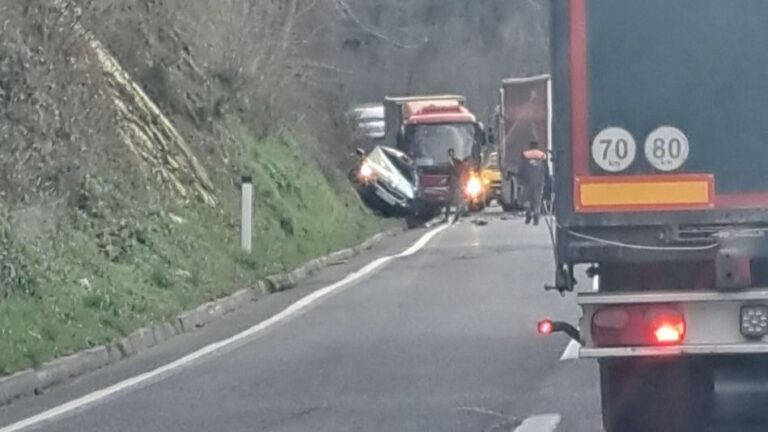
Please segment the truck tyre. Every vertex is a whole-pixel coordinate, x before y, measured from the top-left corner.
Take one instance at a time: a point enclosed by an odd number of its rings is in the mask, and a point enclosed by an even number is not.
[[[655,360],[622,360],[600,360],[600,372],[603,424],[606,432],[692,432],[704,430],[707,423],[705,413],[709,412],[708,404],[711,388],[706,385],[707,380],[703,373],[696,373],[693,363],[679,359],[663,361]]]
[[[510,175],[508,179],[504,180],[502,191],[498,200],[503,211],[509,213],[522,210],[522,205],[520,205],[519,201],[518,185],[516,179],[513,175]]]
[[[509,172],[503,177],[501,188],[498,199],[498,202],[504,212],[511,212],[513,209],[513,205],[515,201],[515,196],[514,191],[515,185],[514,178]]]

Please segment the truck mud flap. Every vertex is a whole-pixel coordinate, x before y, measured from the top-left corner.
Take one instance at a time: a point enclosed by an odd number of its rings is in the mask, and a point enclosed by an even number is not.
[[[744,422],[765,424],[768,420],[768,371],[768,358],[764,357],[734,358],[721,362],[717,362],[713,367],[712,375],[713,387],[713,405],[715,421],[729,423],[735,422],[744,423]]]

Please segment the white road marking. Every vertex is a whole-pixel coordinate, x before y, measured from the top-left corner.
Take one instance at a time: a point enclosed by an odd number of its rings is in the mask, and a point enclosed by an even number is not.
[[[575,360],[579,358],[579,354],[580,344],[573,340],[570,340],[568,344],[560,358],[560,361]]]
[[[350,274],[340,281],[316,291],[301,299],[276,315],[242,332],[227,339],[211,344],[181,358],[151,371],[139,375],[94,392],[39,414],[0,429],[0,432],[17,432],[49,422],[59,417],[77,412],[117,394],[140,386],[158,382],[169,376],[174,372],[225,348],[232,346],[302,312],[314,303],[340,289],[350,285],[384,266],[395,259],[413,255],[423,248],[436,236],[451,226],[441,225],[425,234],[409,248],[397,255],[378,258],[357,271]]]
[[[555,432],[561,421],[561,416],[558,414],[546,414],[531,417],[527,419],[519,426],[515,430],[515,432]]]

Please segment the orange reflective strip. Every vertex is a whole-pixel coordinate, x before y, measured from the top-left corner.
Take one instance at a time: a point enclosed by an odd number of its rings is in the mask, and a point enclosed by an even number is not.
[[[683,210],[709,208],[714,208],[714,177],[710,175],[664,175],[656,177],[652,176],[605,177],[576,178],[576,210],[582,212],[658,211],[665,210]]]

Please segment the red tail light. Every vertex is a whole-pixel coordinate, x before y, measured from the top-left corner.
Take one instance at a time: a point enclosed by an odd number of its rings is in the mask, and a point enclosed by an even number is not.
[[[670,316],[662,316],[656,319],[653,324],[653,333],[656,343],[663,345],[672,344],[672,345],[680,343],[683,339],[685,334],[685,324],[682,315],[678,314]]]
[[[593,316],[591,328],[593,341],[596,346],[601,347],[672,345],[683,343],[686,328],[683,314],[673,307],[665,305],[624,305],[606,307],[597,311]]]
[[[552,334],[554,327],[553,322],[550,320],[544,320],[538,323],[538,333],[544,336],[548,336],[548,335]]]

